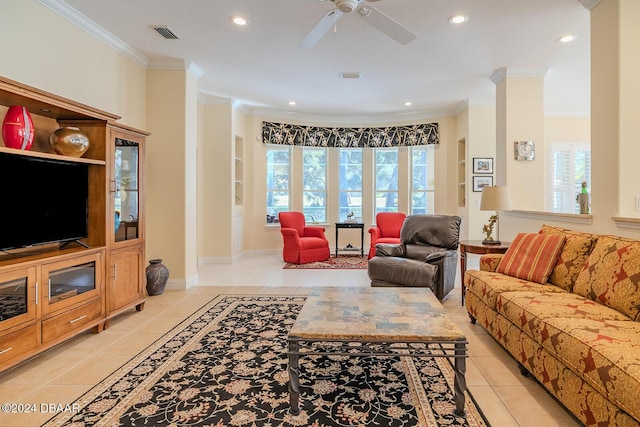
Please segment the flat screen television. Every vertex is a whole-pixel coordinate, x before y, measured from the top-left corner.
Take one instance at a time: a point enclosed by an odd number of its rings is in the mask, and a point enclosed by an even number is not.
[[[70,241],[85,238],[88,234],[88,164],[31,157],[0,152],[0,250],[6,250],[33,246],[46,243]]]

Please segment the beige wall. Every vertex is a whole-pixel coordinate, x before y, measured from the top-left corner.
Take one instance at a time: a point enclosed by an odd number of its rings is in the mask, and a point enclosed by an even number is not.
[[[233,183],[233,154],[232,105],[209,105],[205,104],[203,118],[204,137],[203,148],[203,168],[202,173],[203,179],[201,183],[203,190],[202,211],[198,214],[203,216],[202,223],[203,228],[200,234],[202,252],[199,254],[200,262],[205,262],[220,259],[231,262],[232,222],[232,208],[234,204]]]
[[[186,286],[187,272],[185,259],[187,251],[186,245],[187,197],[186,189],[187,171],[186,129],[187,123],[185,114],[187,101],[185,77],[186,71],[176,70],[149,70],[147,74],[147,118],[148,130],[151,134],[147,141],[146,170],[146,186],[147,227],[146,240],[147,254],[149,258],[162,258],[171,272],[169,286]],[[176,280],[183,283],[175,284]]]
[[[198,124],[198,85],[197,78],[194,73],[187,70],[185,78],[186,82],[185,89],[185,108],[184,112],[185,120],[185,148],[184,184],[185,200],[185,213],[184,236],[185,244],[184,265],[184,277],[187,287],[198,284],[198,245],[197,220],[198,216],[197,205],[198,188],[197,183],[197,170]]]
[[[639,51],[640,39],[640,26],[637,21],[640,17],[640,1],[634,0],[620,1],[620,56],[620,97],[619,101],[620,109],[620,141],[619,172],[618,177],[620,184],[619,215],[640,218],[640,211],[636,209],[635,197],[640,197],[639,173],[640,145],[638,141],[640,133],[640,55]]]
[[[3,58],[0,62],[0,75],[17,81],[121,116],[119,122],[141,129],[146,129],[145,104],[145,70],[128,59],[34,0],[2,0],[0,8],[0,49]]]
[[[543,127],[544,123],[544,109],[543,102],[544,82],[543,77],[533,77],[513,75],[509,69],[502,69],[501,79],[497,81],[496,102],[498,106],[496,113],[498,165],[500,172],[496,181],[495,185],[505,185],[509,187],[513,208],[525,210],[544,210],[545,192],[543,170],[544,172],[545,152]],[[519,161],[514,159],[514,141],[534,141],[535,147],[535,159],[531,161]]]
[[[480,211],[481,192],[473,192],[473,158],[489,157],[494,159],[494,185],[497,185],[496,179],[496,169],[497,165],[496,156],[496,113],[495,107],[481,106],[470,106],[468,109],[468,134],[466,147],[467,151],[466,171],[467,175],[466,186],[468,217],[467,225],[468,229],[468,233],[465,238],[476,240],[481,239],[485,237],[481,230],[483,226],[494,212]]]

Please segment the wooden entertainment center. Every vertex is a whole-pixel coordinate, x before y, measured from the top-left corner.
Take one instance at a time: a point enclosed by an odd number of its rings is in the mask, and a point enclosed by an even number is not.
[[[0,372],[89,329],[97,333],[109,327],[110,319],[128,309],[142,310],[146,300],[144,267],[145,259],[143,172],[146,132],[115,123],[121,117],[0,77],[0,117],[4,118],[9,105],[25,106],[31,114],[35,135],[31,150],[24,151],[0,145],[0,154],[84,164],[88,165],[87,237],[78,242],[45,244],[31,247],[0,251]],[[49,143],[49,135],[59,127],[74,126],[89,137],[90,147],[82,157],[70,157],[56,154]],[[55,181],[55,177],[41,176],[42,186],[74,185]],[[11,200],[2,200],[2,209],[14,209],[19,219],[20,207],[11,205]],[[5,179],[2,185],[20,185],[20,176],[10,181]],[[17,221],[12,227],[29,227]]]

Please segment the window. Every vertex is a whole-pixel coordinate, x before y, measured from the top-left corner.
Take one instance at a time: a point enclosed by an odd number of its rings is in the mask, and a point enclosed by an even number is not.
[[[412,147],[411,150],[411,214],[434,214],[434,191],[435,187],[434,178],[434,145],[428,145],[426,146]]]
[[[551,181],[550,201],[551,211],[559,213],[580,213],[580,207],[576,196],[581,192],[583,180],[587,184],[587,188],[591,188],[591,159],[590,144],[586,143],[553,143],[550,145],[551,149],[552,183]]]
[[[266,223],[278,223],[278,213],[284,211],[290,211],[290,167],[291,151],[289,147],[282,148],[280,147],[271,147],[267,149],[267,169],[266,184],[267,182],[266,203],[267,210],[266,219]]]
[[[378,147],[375,151],[375,204],[374,217],[380,212],[398,212],[398,148],[389,148],[379,149]]]
[[[327,149],[303,148],[303,212],[307,221],[324,223],[327,222],[326,210],[327,204],[327,189],[326,185],[327,169]]]
[[[353,212],[355,217],[362,217],[362,193],[363,189],[362,185],[363,181],[363,154],[362,149],[340,149],[339,156],[339,211],[338,220],[343,221],[347,219],[347,215]]]

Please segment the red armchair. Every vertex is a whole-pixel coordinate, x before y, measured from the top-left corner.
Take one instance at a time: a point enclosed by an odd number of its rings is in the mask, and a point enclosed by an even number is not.
[[[370,250],[368,256],[368,260],[374,257],[376,253],[375,245],[378,243],[383,243],[400,244],[400,231],[406,217],[406,213],[396,212],[381,212],[376,215],[376,226],[369,228],[370,238]]]
[[[308,263],[316,261],[324,261],[330,258],[330,252],[329,243],[325,235],[325,231],[323,227],[315,226],[306,226],[304,214],[300,212],[279,212],[279,219],[283,241],[283,258],[285,262],[300,264]]]

